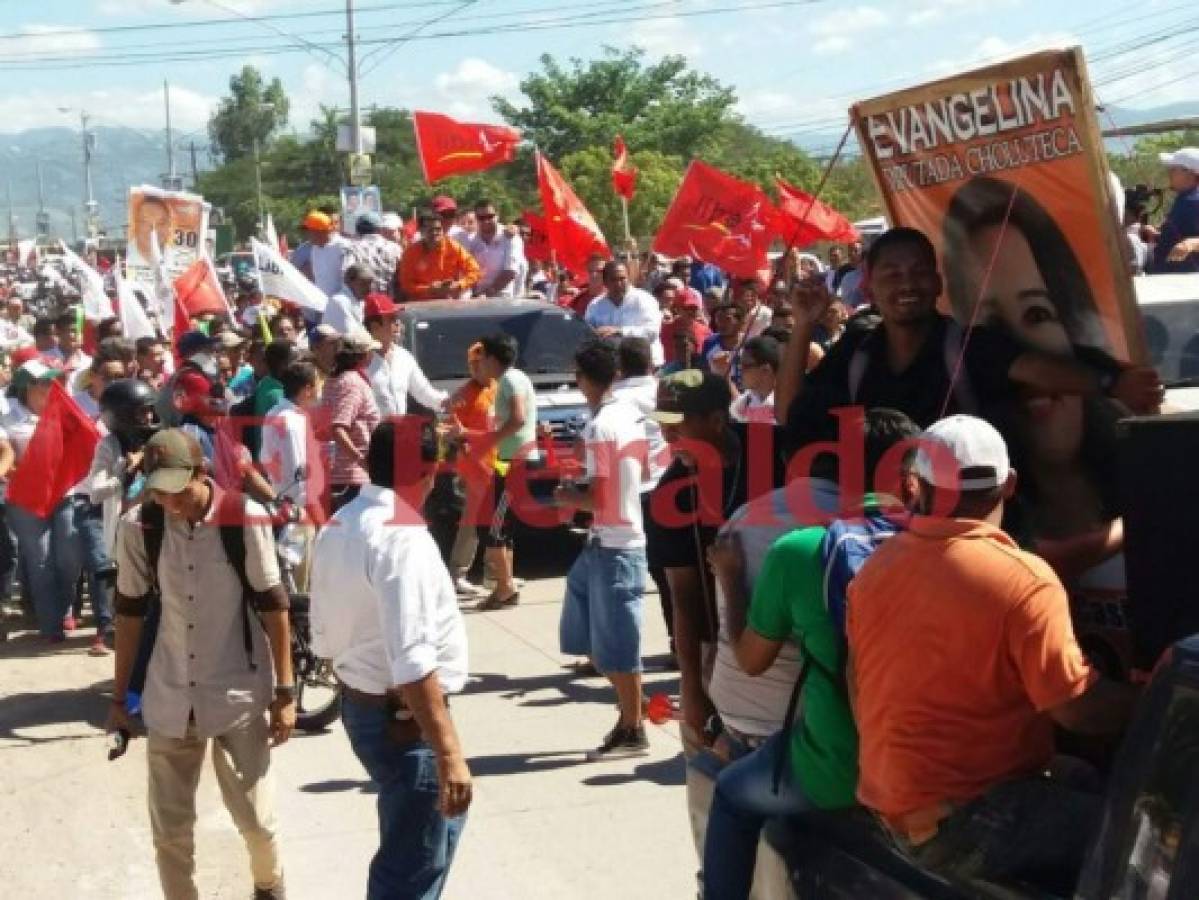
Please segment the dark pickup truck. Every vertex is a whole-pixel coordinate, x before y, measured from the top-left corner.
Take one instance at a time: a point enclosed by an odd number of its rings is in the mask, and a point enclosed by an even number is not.
[[[1161,667],[1143,698],[1112,769],[1104,811],[1075,896],[1086,900],[1191,900],[1199,895],[1199,638],[1198,634],[1174,645],[1169,663]],[[1019,883],[952,883],[914,865],[894,849],[885,835],[863,815],[837,813],[773,821],[766,832],[769,843],[785,860],[794,895],[803,900],[963,900],[976,897],[1045,898],[1052,896]]]

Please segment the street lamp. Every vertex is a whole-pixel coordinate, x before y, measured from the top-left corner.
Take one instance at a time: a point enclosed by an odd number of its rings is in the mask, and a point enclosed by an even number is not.
[[[92,174],[91,168],[92,158],[96,145],[95,134],[87,130],[90,117],[87,111],[80,109],[80,113],[83,154],[84,178],[84,207],[86,220],[85,225],[86,236],[89,240],[95,238],[99,230],[98,204],[94,198]],[[76,111],[70,107],[58,107],[59,112],[66,114]]]
[[[255,172],[258,215],[258,228],[259,236],[262,236],[265,226],[265,208],[261,172],[260,143],[256,133],[253,138],[253,148]],[[272,111],[276,108],[274,103],[266,102],[259,105],[264,111]]]

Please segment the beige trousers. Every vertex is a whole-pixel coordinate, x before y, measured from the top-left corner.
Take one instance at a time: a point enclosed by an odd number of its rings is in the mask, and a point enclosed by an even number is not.
[[[209,740],[196,737],[193,724],[181,740],[152,733],[148,736],[149,810],[161,886],[166,900],[197,900],[198,894],[194,879],[194,827],[196,819],[196,792]],[[269,774],[270,756],[267,721],[265,716],[211,739],[214,772],[226,807],[249,849],[252,875],[256,887],[273,888],[283,880],[277,843],[272,779]]]

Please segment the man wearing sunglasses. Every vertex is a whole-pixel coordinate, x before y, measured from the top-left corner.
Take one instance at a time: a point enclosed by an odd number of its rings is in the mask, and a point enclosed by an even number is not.
[[[483,273],[475,289],[476,296],[497,297],[515,297],[519,272],[526,266],[522,242],[518,233],[509,234],[501,229],[498,215],[491,201],[484,199],[475,204],[475,213],[478,225],[476,234],[464,240],[464,245],[476,259]]]

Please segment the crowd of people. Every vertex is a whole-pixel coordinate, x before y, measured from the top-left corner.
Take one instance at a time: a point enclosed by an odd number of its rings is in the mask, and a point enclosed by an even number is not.
[[[1163,387],[1152,368],[1121,364],[1097,347],[1046,346],[1009,322],[1000,295],[968,334],[936,307],[945,284],[929,237],[906,227],[818,255],[787,249],[766,278],[731,278],[703,261],[627,251],[571,274],[527,262],[524,223],[505,224],[487,200],[462,215],[452,198],[437,197],[409,240],[397,215],[361,214],[349,240],[328,213],[310,212],[292,261],[330,298],[323,315],[305,315],[243,284],[231,299],[231,317],[196,321],[173,340],[121,338],[119,322],[98,322],[90,356],[76,312],[31,321],[10,302],[3,331],[14,336],[0,445],[0,478],[19,466],[56,380],[103,432],[89,473],[46,518],[11,504],[1,508],[0,593],[10,598],[18,571],[27,615],[47,642],[60,642],[79,626],[82,572],[95,621],[94,654],[116,653],[110,730],[135,731],[128,700],[136,684],[148,740],[151,822],[165,896],[195,898],[193,840],[196,777],[209,741],[224,799],[249,846],[256,897],[284,896],[266,760],[295,724],[295,684],[288,649],[288,603],[276,551],[276,512],[285,507],[299,555],[294,588],[311,594],[314,643],[341,681],[346,733],[379,791],[380,846],[368,873],[369,897],[438,897],[471,801],[471,778],[446,699],[470,677],[461,603],[498,614],[521,601],[513,557],[515,524],[535,506],[521,482],[548,463],[537,427],[537,397],[512,334],[480,334],[468,354],[469,379],[450,393],[431,384],[403,342],[400,303],[536,296],[574,311],[595,333],[574,355],[575,378],[591,414],[550,501],[558,521],[587,520],[588,536],[566,579],[559,643],[610,681],[619,714],[588,757],[613,760],[649,752],[641,678],[646,582],[656,584],[681,680],[678,709],[703,897],[749,897],[760,833],[767,817],[842,809],[924,866],[961,879],[1015,876],[1069,893],[1099,800],[1087,787],[1053,775],[1053,725],[1086,733],[1118,733],[1136,694],[1096,673],[1082,654],[1070,623],[1067,585],[1121,552],[1120,514],[1103,482],[1092,513],[1061,526],[1028,409],[1077,403],[1088,411],[1156,411]],[[429,490],[448,463],[467,498],[452,547],[438,549],[421,516]],[[1000,253],[1004,231],[961,252]],[[1063,318],[1043,283],[1044,323]],[[481,544],[487,588],[472,581]],[[996,290],[1028,293],[1017,277]]]

